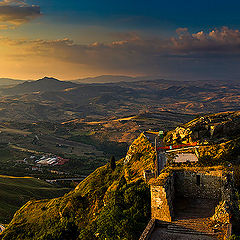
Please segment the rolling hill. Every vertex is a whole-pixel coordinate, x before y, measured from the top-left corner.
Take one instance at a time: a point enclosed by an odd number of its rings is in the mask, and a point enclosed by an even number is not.
[[[41,199],[57,197],[62,195],[70,189],[64,188],[58,188],[51,185],[42,180],[37,179],[29,177],[15,177],[0,175],[0,221],[2,223],[7,223],[12,218],[15,211],[24,204],[31,199]]]
[[[240,106],[239,98],[240,96],[240,85],[238,82],[218,81],[212,81],[210,85],[208,81],[181,81],[153,80],[145,80],[133,82],[126,82],[95,84],[80,84],[48,78],[44,78],[37,81],[23,83],[11,88],[5,88],[1,90],[2,97],[0,99],[0,120],[15,119],[18,121],[35,121],[39,120],[62,121],[85,118],[89,120],[99,120],[116,118],[120,118],[124,116],[136,115],[143,112],[149,112],[169,111],[181,113],[197,114],[226,111],[234,111],[239,110]]]
[[[62,197],[49,200],[30,201],[17,211],[13,219],[1,236],[2,240],[19,239],[23,240],[32,239],[50,239],[54,240],[65,239],[77,240],[117,239],[129,239],[133,240],[138,239],[147,222],[150,217],[150,194],[149,187],[143,180],[143,170],[153,170],[156,156],[154,148],[145,135],[141,134],[131,145],[127,153],[126,157],[117,162],[116,169],[112,169],[109,164],[99,168],[78,185],[74,190]],[[212,126],[211,123],[217,124],[228,125],[231,121],[238,123],[239,119],[239,112],[230,112],[212,115],[207,115],[202,118],[197,118],[183,126],[187,128],[202,126],[202,123],[208,126]],[[219,145],[219,150],[225,151],[229,157],[233,153],[231,148],[227,148],[223,145]],[[190,139],[192,135],[191,131],[186,131],[185,135],[182,135],[183,138],[177,140]],[[201,157],[199,165],[206,164],[212,160],[205,157],[205,163]],[[220,139],[221,143],[227,143],[230,139],[219,138],[217,134],[214,139]],[[169,139],[174,140],[169,136],[173,136],[177,129],[167,134],[165,140]],[[239,142],[237,133],[232,139],[235,143]],[[218,165],[224,159],[216,158],[217,162],[212,163]],[[205,140],[203,135],[199,135],[199,143]],[[236,124],[236,130],[239,131],[239,124]],[[221,134],[225,135],[224,130]],[[208,120],[212,121],[210,124]]]

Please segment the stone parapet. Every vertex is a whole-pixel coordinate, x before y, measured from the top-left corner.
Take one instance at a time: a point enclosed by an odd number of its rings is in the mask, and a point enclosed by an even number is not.
[[[150,238],[151,234],[154,229],[156,224],[156,220],[154,219],[150,219],[150,221],[149,221],[147,226],[146,227],[144,231],[139,239],[140,240],[148,240]]]
[[[161,185],[151,185],[151,214],[152,218],[157,219],[162,221],[171,222],[173,217],[173,211],[174,189],[174,181],[173,174],[168,174],[165,178]]]

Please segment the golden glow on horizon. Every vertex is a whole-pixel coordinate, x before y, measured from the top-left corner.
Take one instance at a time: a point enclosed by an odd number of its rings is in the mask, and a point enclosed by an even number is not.
[[[70,49],[72,44],[70,40],[66,39],[49,41],[20,39],[14,40],[0,36],[0,78],[26,79],[24,80],[33,79],[38,79],[44,76],[49,76],[64,80],[71,80],[88,77],[92,77],[109,74],[110,75],[120,75],[139,76],[131,71],[121,72],[123,71],[111,71],[111,69],[106,71],[106,69],[89,64],[76,63],[75,59],[71,60],[71,56],[72,50]],[[66,45],[65,42],[69,43],[71,45]]]
[[[132,76],[153,75],[182,78],[180,77],[198,78],[216,76],[220,76],[221,79],[227,77],[230,71],[232,76],[238,79],[238,67],[236,60],[239,56],[240,31],[225,27],[205,33],[201,31],[191,35],[186,28],[177,29],[177,37],[172,37],[168,39],[157,38],[153,40],[143,38],[137,35],[129,35],[127,39],[108,42],[95,42],[88,44],[77,43],[68,38],[50,40],[38,39],[16,39],[4,37],[0,35],[0,77],[5,77],[21,79],[37,79],[43,76],[50,76],[65,80],[68,80],[100,75],[128,75]],[[219,56],[226,57],[223,62]]]
[[[62,80],[72,80],[81,78],[94,77],[101,75],[106,75],[105,71],[100,71],[92,70],[84,66],[79,66],[79,64],[67,63],[61,61],[51,60],[46,61],[45,59],[31,58],[33,59],[25,59],[24,63],[22,60],[15,61],[14,59],[0,58],[0,67],[1,65],[0,74],[0,78],[7,78],[27,80],[31,79],[36,80],[41,78],[45,76],[53,77]],[[123,72],[115,73],[117,72],[108,72],[107,74],[112,75],[123,75]],[[139,76],[129,73],[124,74],[124,75],[128,76]]]

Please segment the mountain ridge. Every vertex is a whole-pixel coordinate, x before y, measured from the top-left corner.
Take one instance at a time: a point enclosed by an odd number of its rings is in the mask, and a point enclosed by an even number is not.
[[[60,91],[68,88],[72,88],[77,86],[78,85],[68,81],[61,81],[57,79],[49,77],[44,77],[44,78],[34,81],[26,81],[15,86],[11,87],[7,89],[2,90],[2,94],[7,95],[18,95],[30,93],[35,92],[41,92]]]
[[[0,78],[0,86],[5,86],[16,85],[25,81],[26,80],[22,80],[7,78]]]
[[[143,76],[137,77],[121,75],[101,75],[99,76],[83,78],[72,80],[70,81],[74,82],[90,84],[93,83],[109,83],[126,82],[131,82],[147,80],[162,79],[157,76]]]
[[[229,84],[227,81],[219,81],[210,85],[206,82],[197,81],[193,82],[188,82],[157,80],[130,82],[87,84],[73,83],[49,78],[36,81],[23,83],[14,87],[1,89],[0,108],[0,118],[5,120],[14,117],[18,120],[31,121],[35,121],[39,119],[44,120],[68,121],[73,119],[91,117],[97,121],[107,117],[111,117],[120,118],[124,116],[136,115],[140,112],[165,110],[168,111],[192,114],[198,114],[225,111],[234,111],[239,110],[240,106],[239,100],[240,94],[240,83]],[[38,115],[39,111],[42,114]]]

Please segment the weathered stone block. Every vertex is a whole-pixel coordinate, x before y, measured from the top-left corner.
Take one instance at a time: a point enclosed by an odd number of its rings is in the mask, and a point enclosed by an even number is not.
[[[172,204],[174,196],[174,189],[173,182],[174,184],[173,175],[169,175],[166,180],[163,186],[161,186],[151,185],[151,212],[152,218],[164,221],[170,222],[172,221],[173,213],[173,208]]]

